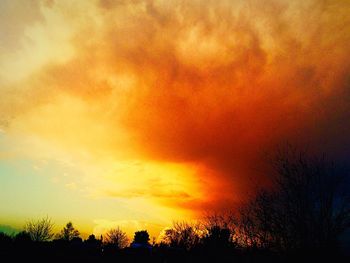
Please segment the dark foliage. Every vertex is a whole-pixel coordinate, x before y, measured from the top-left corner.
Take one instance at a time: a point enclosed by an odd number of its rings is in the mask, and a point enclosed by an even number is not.
[[[143,231],[139,231],[135,232],[134,239],[133,238],[133,243],[144,244],[148,244],[150,239],[149,235],[147,231],[148,230],[141,230]]]

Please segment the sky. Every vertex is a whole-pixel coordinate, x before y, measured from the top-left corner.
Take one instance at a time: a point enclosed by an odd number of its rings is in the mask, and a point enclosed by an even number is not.
[[[325,152],[337,160],[349,161],[350,146],[350,2],[345,0],[191,0],[128,0],[0,0],[0,229],[21,229],[27,220],[50,216],[57,231],[69,220],[85,235],[92,233],[99,235],[118,225],[132,236],[133,231],[147,229],[155,237],[175,220],[195,220],[210,212],[233,209],[246,200],[257,187],[269,184],[269,170],[266,159],[279,145],[287,142],[308,148],[315,152]]]

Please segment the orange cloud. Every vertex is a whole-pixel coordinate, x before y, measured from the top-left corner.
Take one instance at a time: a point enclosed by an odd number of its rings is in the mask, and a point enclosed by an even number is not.
[[[349,18],[350,4],[343,1],[235,1],[98,1],[89,12],[89,19],[77,19],[71,41],[75,55],[64,63],[51,62],[41,67],[23,82],[28,88],[16,94],[14,107],[22,109],[26,103],[22,98],[29,92],[36,101],[28,106],[35,120],[56,118],[61,111],[62,127],[55,123],[55,133],[46,127],[39,129],[38,121],[26,122],[31,132],[59,144],[69,144],[71,148],[97,153],[99,159],[110,158],[116,162],[126,159],[157,163],[172,163],[195,168],[195,172],[176,176],[176,180],[188,182],[185,187],[173,190],[166,186],[167,174],[157,174],[163,183],[150,183],[145,187],[127,189],[137,195],[144,196],[150,194],[162,204],[201,211],[210,208],[222,208],[221,204],[234,205],[246,196],[253,186],[268,181],[263,160],[263,153],[273,151],[275,145],[287,140],[301,144],[308,144],[318,149],[330,151],[338,156],[345,156],[345,145],[349,145],[348,132],[349,100]],[[117,190],[103,188],[108,195],[125,195]],[[65,16],[83,16],[83,11],[78,8]],[[56,9],[51,2],[51,8],[62,13],[62,8]],[[14,112],[8,105],[4,112]]]

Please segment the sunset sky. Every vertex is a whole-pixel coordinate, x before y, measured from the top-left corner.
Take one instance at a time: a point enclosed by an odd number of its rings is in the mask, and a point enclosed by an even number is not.
[[[209,212],[231,209],[243,202],[260,185],[268,184],[266,157],[281,143],[289,142],[307,147],[317,152],[323,151],[340,160],[350,160],[350,2],[345,0],[154,0],[0,0],[0,229],[9,226],[19,230],[27,220],[50,216],[57,230],[70,220],[84,235],[94,233],[98,235],[115,226],[119,226],[131,235],[135,230],[148,229],[154,237],[174,220],[199,218]]]

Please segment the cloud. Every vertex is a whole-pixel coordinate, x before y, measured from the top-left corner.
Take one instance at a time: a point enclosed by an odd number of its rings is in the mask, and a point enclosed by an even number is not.
[[[348,29],[350,5],[342,1],[223,1],[97,1],[95,6],[87,7],[89,19],[83,19],[84,10],[78,6],[65,13],[65,17],[77,17],[72,24],[73,33],[69,41],[75,53],[65,61],[46,63],[17,85],[26,87],[12,95],[2,92],[6,97],[0,106],[11,131],[22,131],[61,146],[71,152],[85,152],[89,158],[82,157],[81,165],[95,171],[92,181],[99,182],[97,192],[113,196],[153,196],[160,204],[201,211],[235,204],[243,199],[257,185],[266,183],[268,179],[265,173],[264,154],[273,151],[276,144],[286,141],[302,145],[306,144],[318,151],[327,151],[341,159],[348,155],[349,109],[349,41],[350,33]],[[137,165],[124,169],[120,175],[107,167],[141,159],[156,171],[157,182],[145,171],[140,172],[140,176],[127,184],[125,174],[136,174]],[[169,163],[193,168],[195,172],[187,171],[175,176],[170,170],[155,168],[154,164]],[[183,187],[172,189],[173,181],[186,182]],[[64,9],[53,4],[51,9],[60,14]],[[92,168],[91,159],[100,168]]]

